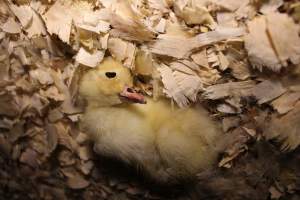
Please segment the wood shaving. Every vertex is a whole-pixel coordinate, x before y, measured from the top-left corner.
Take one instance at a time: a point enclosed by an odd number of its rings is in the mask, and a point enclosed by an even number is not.
[[[287,67],[287,61],[289,60],[295,64],[298,64],[300,61],[300,39],[298,35],[298,29],[295,23],[285,14],[273,13],[269,13],[265,16],[258,17],[248,23],[249,33],[245,38],[245,44],[247,51],[248,49],[249,58],[253,66],[261,70],[265,67],[271,70],[278,72],[283,67]],[[291,37],[283,37],[288,34]]]
[[[180,17],[188,24],[201,24],[205,23],[213,25],[215,24],[213,17],[210,14],[206,7],[204,7],[198,4],[194,1],[187,1],[177,0],[179,1],[175,1],[174,6],[175,13]]]
[[[188,100],[186,96],[184,94],[179,87],[171,69],[167,66],[163,64],[158,68],[159,73],[160,72],[162,79],[163,84],[164,82],[164,87],[165,87],[164,91],[168,97],[172,97],[178,104],[179,106],[184,107],[188,105]]]
[[[286,92],[286,87],[285,89],[279,81],[277,81],[267,80],[257,85],[252,89],[251,94],[257,99],[259,104],[262,104],[270,101],[278,97],[284,93]]]
[[[43,18],[47,27],[47,31],[51,34],[55,34],[64,42],[69,43],[70,41],[70,37],[72,22],[72,17],[69,12],[67,6],[69,5],[65,5],[60,1],[56,1],[54,5],[43,15]]]
[[[113,3],[111,7],[110,22],[114,29],[111,32],[112,35],[116,37],[120,37],[128,40],[139,41],[147,41],[151,40],[154,36],[154,32],[144,25],[142,21],[142,17],[138,13],[134,11],[128,2],[128,1],[117,0],[115,3]]]
[[[165,13],[169,11],[169,7],[167,1],[165,0],[148,0],[148,3],[151,8],[156,9],[162,12],[163,13]]]
[[[282,145],[282,149],[285,150],[292,150],[296,148],[300,144],[299,131],[300,105],[298,102],[294,109],[285,115],[281,117],[279,116],[277,117],[275,116],[270,123],[270,124],[265,133],[266,137],[270,139],[275,138],[283,142]]]
[[[177,58],[184,58],[190,55],[194,49],[198,49],[204,46],[210,45],[220,41],[229,39],[240,36],[244,35],[244,29],[219,28],[214,31],[203,33],[191,38],[188,38],[176,36],[172,36],[167,34],[165,35],[160,35],[155,43],[150,46],[151,51],[156,54],[169,56]]]
[[[15,22],[16,21],[12,18],[9,18],[2,26],[1,28],[4,32],[14,34],[19,33],[21,32],[21,28],[19,24]]]
[[[127,42],[121,39],[117,38],[110,38],[108,41],[108,49],[113,57],[117,59],[119,61],[124,63],[124,65],[130,68],[134,68],[134,63],[135,59],[136,49],[135,45],[133,43]]]
[[[11,5],[11,8],[14,13],[17,17],[21,23],[23,27],[28,34],[29,37],[40,36],[38,35],[44,34],[42,35],[46,34],[46,30],[44,24],[44,23],[39,15],[29,6],[19,6]]]
[[[83,48],[81,48],[76,56],[76,61],[79,63],[89,67],[95,67],[101,62],[104,57],[104,55],[103,51],[96,51],[95,53],[91,53],[87,51]]]
[[[300,92],[290,92],[283,95],[277,99],[272,102],[272,106],[281,114],[285,114],[293,109],[295,105],[300,98]]]
[[[205,93],[203,94],[205,97],[206,98],[214,100],[234,96],[248,96],[250,93],[250,89],[251,89],[255,86],[255,82],[251,81],[244,81],[242,82],[234,82],[222,84],[217,84],[209,87],[205,89]]]

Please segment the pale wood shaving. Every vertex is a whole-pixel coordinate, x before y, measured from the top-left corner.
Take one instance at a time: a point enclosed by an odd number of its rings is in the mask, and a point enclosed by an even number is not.
[[[231,11],[235,11],[237,10],[242,6],[249,3],[249,0],[243,0],[239,1],[233,0],[214,0],[211,2],[213,2],[217,5],[226,10]]]
[[[191,55],[191,59],[192,58],[194,62],[203,67],[208,68],[209,68],[208,60],[206,52],[206,49],[203,50],[198,52]]]
[[[28,34],[29,38],[30,37],[38,36],[42,34],[45,35],[46,33],[46,29],[44,25],[44,23],[39,15],[29,6],[19,6],[11,5],[11,8],[14,13],[17,17],[21,23],[21,24]]]
[[[110,22],[114,29],[110,32],[113,36],[135,41],[147,41],[151,40],[154,36],[154,32],[144,25],[142,21],[140,16],[133,10],[128,1],[117,0],[116,3],[112,4],[111,7]]]
[[[79,63],[89,67],[95,67],[101,62],[104,57],[104,52],[102,51],[96,51],[95,53],[91,53],[87,51],[83,48],[81,48],[76,56],[76,61]]]
[[[56,34],[63,41],[67,43],[71,42],[70,41],[70,37],[72,22],[72,17],[69,12],[68,5],[63,4],[62,1],[56,1],[54,5],[43,15],[43,18],[47,27],[47,29],[50,34]]]
[[[231,38],[238,37],[244,34],[244,28],[217,28],[216,30],[205,33],[200,34],[192,38],[188,38],[176,36],[172,36],[167,34],[165,35],[160,35],[155,43],[150,46],[151,51],[156,54],[169,56],[177,58],[185,58],[191,54],[193,50],[224,40],[230,39]]]
[[[151,8],[156,9],[162,12],[163,13],[165,13],[169,11],[168,4],[166,0],[148,0],[148,3]]]
[[[280,71],[281,68],[287,66],[287,61],[289,60],[295,64],[298,64],[300,61],[300,39],[298,35],[298,29],[294,22],[288,16],[284,14],[274,13],[269,13],[265,16],[259,17],[248,23],[249,33],[245,38],[245,44],[247,51],[248,49],[249,58],[253,66],[258,68],[261,70],[265,67],[274,71]],[[289,38],[284,36],[289,35]]]
[[[9,18],[1,27],[1,28],[4,32],[14,34],[19,33],[21,32],[21,28],[19,24],[12,18]]]
[[[48,84],[52,84],[54,82],[51,76],[47,70],[43,69],[37,69],[35,70],[31,70],[29,74],[30,74],[31,78],[32,78],[39,81],[40,83],[44,85]]]
[[[300,98],[300,92],[290,92],[283,95],[277,99],[272,102],[272,106],[281,114],[285,114],[293,109],[295,105]]]
[[[210,14],[206,7],[202,6],[198,4],[194,1],[188,1],[176,0],[174,4],[174,10],[177,15],[178,16],[182,18],[187,24],[201,24],[205,23],[213,25],[215,24],[213,17]]]
[[[124,41],[124,40],[117,38],[110,38],[108,41],[108,49],[113,57],[124,64],[126,66],[133,69],[134,68],[134,64],[136,52],[136,47],[133,43]]]
[[[275,138],[283,142],[282,147],[283,150],[292,150],[299,146],[300,142],[300,138],[299,133],[300,125],[299,120],[300,122],[300,103],[297,103],[294,109],[285,115],[281,117],[274,117],[271,122],[265,133],[266,137],[270,139]]]
[[[203,94],[205,97],[206,98],[214,100],[219,99],[220,99],[232,96],[247,96],[250,94],[250,90],[255,86],[255,82],[251,81],[244,81],[240,82],[233,82],[222,84],[217,84],[209,87],[205,89],[205,93]]]
[[[287,89],[281,85],[280,81],[274,80],[267,80],[260,83],[253,88],[251,92],[252,95],[257,99],[259,104],[262,104],[270,101],[280,96],[284,93],[285,93]]]
[[[273,47],[278,57],[278,58],[283,66],[287,66],[287,61],[289,60],[294,64],[299,64],[300,62],[300,45],[299,28],[288,15],[284,14],[275,13],[271,13],[266,16],[267,18],[268,28],[268,32],[271,38]]]
[[[179,106],[184,107],[188,105],[188,103],[189,103],[187,98],[183,93],[179,87],[179,86],[173,74],[173,71],[167,66],[163,64],[158,68],[159,73],[160,72],[162,79],[163,84],[164,82],[164,91],[168,97],[173,98]]]
[[[261,7],[260,10],[261,12],[265,14],[269,13],[276,12],[276,11],[279,7],[283,5],[283,0],[269,0],[265,2],[264,2]]]

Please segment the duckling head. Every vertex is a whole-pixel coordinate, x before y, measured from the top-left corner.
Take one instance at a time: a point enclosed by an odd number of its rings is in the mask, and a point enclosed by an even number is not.
[[[119,62],[110,57],[104,59],[102,63],[97,67],[86,72],[81,79],[79,86],[79,95],[87,101],[89,105],[96,106],[111,106],[120,104],[125,102],[142,103],[146,103],[144,96],[136,92],[133,88],[133,78],[131,74],[129,69],[125,67]]]

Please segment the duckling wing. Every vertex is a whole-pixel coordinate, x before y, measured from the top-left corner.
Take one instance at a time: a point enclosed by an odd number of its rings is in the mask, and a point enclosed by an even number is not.
[[[161,158],[169,172],[170,176],[179,177],[183,177],[192,176],[196,173],[209,167],[217,159],[217,154],[216,145],[221,133],[218,129],[216,125],[203,110],[191,109],[179,110],[175,111],[166,123],[162,124],[157,134],[156,144],[160,153]]]

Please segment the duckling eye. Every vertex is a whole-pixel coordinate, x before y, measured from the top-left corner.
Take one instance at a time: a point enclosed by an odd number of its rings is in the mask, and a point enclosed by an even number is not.
[[[116,77],[116,72],[106,72],[105,74],[107,78],[111,78],[109,79]]]

